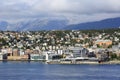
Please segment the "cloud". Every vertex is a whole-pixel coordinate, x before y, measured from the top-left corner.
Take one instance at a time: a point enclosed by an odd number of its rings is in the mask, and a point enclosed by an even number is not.
[[[91,21],[98,20],[106,18],[115,17],[119,17],[120,15],[120,5],[119,0],[1,0],[0,11],[1,12],[0,15],[1,19],[0,20],[16,21],[28,19],[39,18],[43,18],[47,17],[50,18],[50,17],[64,18],[69,19],[70,23],[75,23]]]
[[[44,11],[58,12],[62,12],[62,13],[66,12],[67,13],[71,12],[72,13],[87,14],[91,13],[91,14],[95,13],[99,13],[114,12],[120,12],[120,5],[119,0],[101,0],[99,1],[95,0],[41,0],[41,2],[35,5],[34,8],[36,10],[45,12]]]

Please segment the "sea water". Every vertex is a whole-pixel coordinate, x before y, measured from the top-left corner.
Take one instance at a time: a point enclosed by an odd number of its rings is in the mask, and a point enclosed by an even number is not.
[[[84,65],[82,64],[76,65],[68,64],[70,65],[64,64],[66,65],[60,64],[47,64],[39,62],[17,62],[13,61],[15,62],[0,62],[0,80],[120,80],[120,65],[106,65],[108,64],[104,65]]]

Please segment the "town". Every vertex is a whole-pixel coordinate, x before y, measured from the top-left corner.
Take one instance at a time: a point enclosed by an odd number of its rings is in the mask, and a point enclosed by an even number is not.
[[[97,63],[114,61],[114,63],[117,62],[119,62],[120,58],[120,29],[106,29],[104,30],[64,30],[58,31],[54,30],[50,31],[27,31],[23,32],[11,31],[0,31],[0,59],[1,61],[5,60],[10,61],[25,61],[29,60],[32,61],[41,61],[54,62],[58,62],[62,64],[67,63],[90,63]]]

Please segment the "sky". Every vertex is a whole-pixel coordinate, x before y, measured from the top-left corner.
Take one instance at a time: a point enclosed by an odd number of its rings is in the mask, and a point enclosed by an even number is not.
[[[27,20],[38,19],[66,19],[68,20],[70,24],[82,23],[83,22],[95,21],[104,19],[109,18],[120,17],[120,0],[0,0],[0,21],[16,22]]]

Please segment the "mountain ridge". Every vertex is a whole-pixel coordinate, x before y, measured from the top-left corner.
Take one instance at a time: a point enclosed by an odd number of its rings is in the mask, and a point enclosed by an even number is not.
[[[116,18],[111,18],[98,21],[90,22],[83,23],[72,25],[70,25],[64,28],[64,29],[71,30],[84,30],[95,29],[99,30],[97,29],[104,29],[115,28],[119,28],[120,24],[120,17]]]
[[[3,31],[9,30],[12,31],[32,31],[47,30],[84,30],[99,29],[104,29],[115,28],[119,28],[120,26],[120,17],[116,17],[118,18],[110,18],[98,21],[90,22],[83,23],[77,24],[73,24],[69,25],[69,21],[67,20],[45,20],[37,19],[28,21],[24,21],[12,24],[7,22],[8,21],[1,21],[0,24],[0,30]]]

